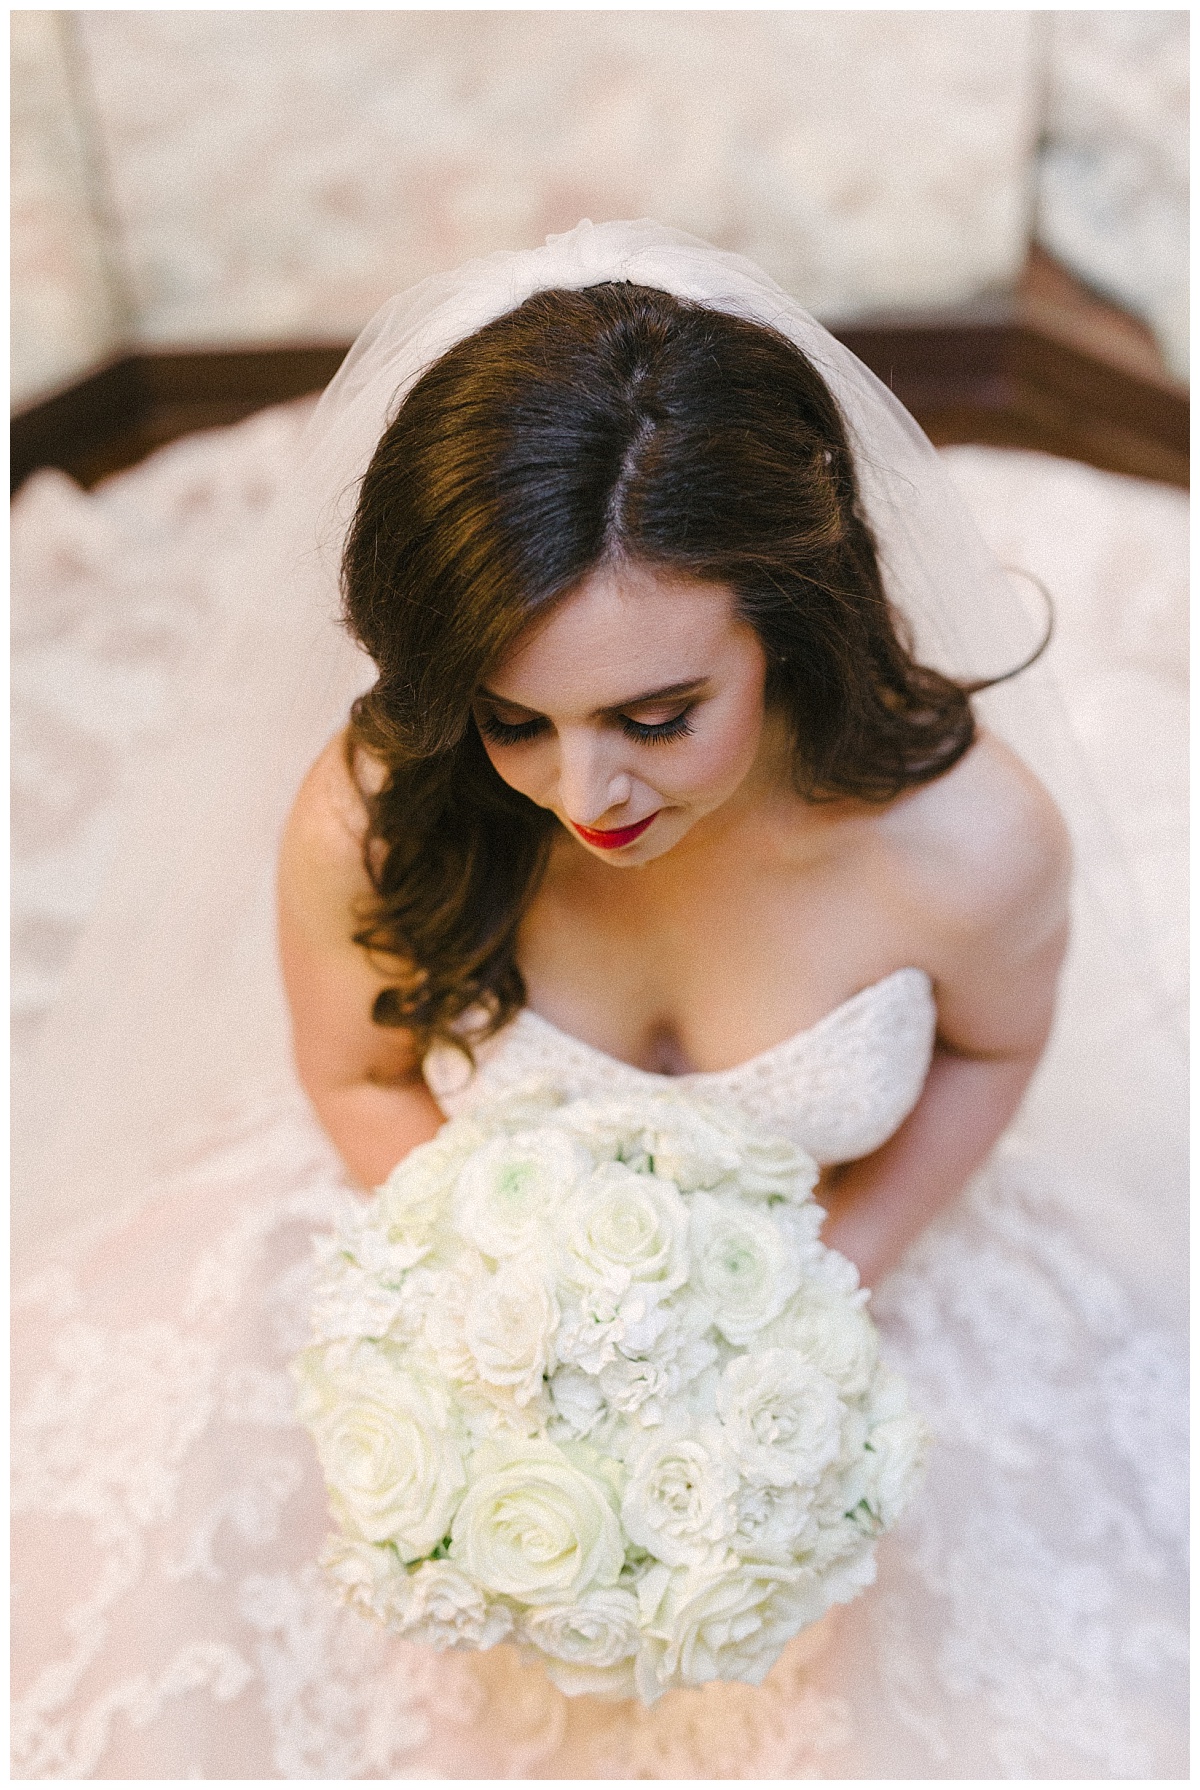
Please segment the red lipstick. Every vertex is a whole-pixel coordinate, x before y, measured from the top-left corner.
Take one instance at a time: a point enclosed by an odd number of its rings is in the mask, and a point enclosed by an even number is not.
[[[588,828],[573,822],[572,824],[579,835],[587,842],[602,849],[614,849],[627,845],[635,840],[645,832],[660,811],[656,811],[645,819],[628,827],[606,830]]]

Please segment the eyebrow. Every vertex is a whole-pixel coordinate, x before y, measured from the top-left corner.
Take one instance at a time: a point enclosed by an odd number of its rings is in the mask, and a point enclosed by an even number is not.
[[[607,717],[619,714],[623,711],[655,701],[660,701],[693,694],[705,686],[709,681],[708,676],[673,684],[642,693],[619,702],[594,711],[595,715]],[[538,713],[513,700],[498,695],[479,685],[477,695],[500,706],[520,710],[532,716]]]

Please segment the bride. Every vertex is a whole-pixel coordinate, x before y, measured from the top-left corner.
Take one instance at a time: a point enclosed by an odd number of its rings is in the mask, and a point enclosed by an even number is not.
[[[1032,657],[1023,610],[967,523],[927,443],[869,375],[753,268],[653,226],[584,226],[534,254],[492,258],[396,301],[369,330],[327,395],[275,535],[275,589],[257,650],[230,641],[203,673],[223,694],[212,733],[179,749],[220,796],[182,799],[168,896],[140,942],[172,990],[130,1027],[128,992],[107,993],[105,1067],[85,1062],[88,1013],[57,1061],[74,1061],[84,1118],[59,1124],[44,1173],[138,1181],[141,1203],[46,1266],[24,1297],[42,1350],[52,1337],[59,1370],[34,1384],[20,1455],[18,1770],[33,1776],[1128,1776],[1181,1769],[1175,1558],[1163,1509],[1169,1350],[1050,1194],[1036,1117],[1060,1114],[1089,1049],[1083,992],[1109,934],[1084,912],[1085,952],[1031,1102],[1021,1102],[1047,1043],[1066,940],[1069,845],[1051,782],[1086,849],[1085,802],[1055,746],[1053,716],[1000,678]],[[325,1525],[320,1477],[288,1405],[285,1360],[303,1342],[307,1236],[334,1217],[350,1180],[369,1187],[452,1113],[540,1073],[582,1093],[675,1079],[803,1142],[823,1164],[824,1236],[860,1266],[891,1352],[938,1436],[925,1497],[880,1555],[880,1584],[797,1639],[765,1684],[672,1693],[651,1711],[560,1696],[512,1651],[431,1657],[336,1609],[314,1563]],[[265,940],[250,885],[303,751],[352,688],[350,716],[305,775],[281,838],[278,935],[297,1071],[337,1157],[262,1066],[283,1060],[277,1028],[242,1019]],[[372,660],[314,672],[337,569],[349,629]],[[235,1078],[244,1103],[236,1127],[221,1104]],[[174,1015],[187,994],[198,1043]]]
[[[835,1100],[878,1105],[848,1167],[826,1181],[830,1240],[873,1282],[986,1155],[1013,1112],[1046,1042],[1066,929],[1067,837],[1049,796],[1013,754],[976,727],[963,689],[913,662],[890,615],[836,405],[799,349],[764,327],[627,283],[542,293],[454,347],[415,384],[367,469],[343,564],[348,621],[382,673],[306,780],[283,842],[280,937],[301,1079],[348,1167],[371,1187],[444,1119],[422,1064],[472,1008],[493,1035],[522,1007],[602,1056],[661,1074],[729,1073],[854,1012],[867,1050],[911,1013],[913,1062],[889,1061],[894,1087],[868,1089],[866,1065],[847,1063]],[[822,1141],[791,1086],[771,1119],[812,1150]],[[937,1009],[934,1060],[923,1047],[931,993]]]

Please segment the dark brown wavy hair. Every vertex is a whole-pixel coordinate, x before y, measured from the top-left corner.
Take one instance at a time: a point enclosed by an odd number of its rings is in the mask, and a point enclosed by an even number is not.
[[[485,1015],[474,1037],[498,1029],[525,1001],[514,950],[517,928],[538,886],[559,821],[505,784],[489,763],[470,712],[477,687],[529,627],[602,562],[619,557],[729,585],[766,651],[768,700],[791,718],[796,789],[812,802],[851,796],[880,804],[949,770],[973,744],[970,689],[915,661],[905,623],[888,601],[860,500],[844,423],[827,386],[802,352],[778,331],[637,284],[611,282],[576,291],[546,289],[455,345],[417,380],[379,444],[363,480],[341,567],[346,625],[377,663],[378,683],[353,705],[346,749],[352,771],[363,748],[387,767],[382,788],[369,796],[365,860],[376,898],[354,939],[386,960],[390,982],[372,1009],[377,1024],[409,1027],[420,1050],[436,1038],[459,1040],[454,1026],[471,1007]]]

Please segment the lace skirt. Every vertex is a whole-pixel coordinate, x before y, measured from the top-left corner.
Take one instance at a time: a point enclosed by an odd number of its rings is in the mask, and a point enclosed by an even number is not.
[[[1164,1777],[1185,1775],[1185,1599],[1182,1565],[1187,1505],[1181,1349],[1137,1314],[1112,1276],[1086,1254],[1031,1161],[1001,1156],[957,1208],[924,1236],[874,1300],[890,1360],[907,1375],[936,1436],[925,1493],[880,1548],[878,1584],[795,1640],[760,1689],[731,1684],[671,1693],[654,1707],[565,1698],[513,1648],[441,1655],[402,1642],[335,1604],[314,1560],[327,1529],[324,1492],[309,1437],[294,1424],[287,1359],[304,1342],[311,1239],[347,1196],[325,1141],[298,1107],[265,1114],[129,1223],[85,1240],[19,1285],[15,1309],[15,1774],[33,1777],[373,1778]]]

